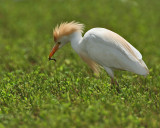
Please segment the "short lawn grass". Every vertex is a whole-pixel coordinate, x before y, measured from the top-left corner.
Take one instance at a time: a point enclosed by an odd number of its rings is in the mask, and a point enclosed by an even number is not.
[[[9,127],[14,128],[23,127],[48,128],[52,127],[59,128],[145,128],[160,128],[160,38],[160,0],[69,0],[0,0],[0,128]],[[63,21],[70,21],[75,20],[85,24],[85,32],[94,27],[104,27],[116,32],[125,38],[142,53],[144,59],[150,71],[150,75],[145,78],[129,72],[121,71],[116,71],[116,76],[122,92],[118,93],[115,88],[111,88],[110,79],[106,72],[103,69],[97,78],[87,66],[72,49],[69,43],[53,56],[57,59],[56,63],[48,61],[48,56],[54,44],[53,39],[52,31],[55,26]]]

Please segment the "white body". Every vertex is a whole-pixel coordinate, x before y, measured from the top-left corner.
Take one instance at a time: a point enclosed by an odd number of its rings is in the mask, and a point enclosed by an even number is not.
[[[117,34],[107,29],[101,28],[94,28],[85,33],[85,34],[83,38],[80,32],[75,32],[70,35],[67,37],[69,41],[71,41],[71,44],[74,50],[83,58],[83,57],[89,59],[89,61],[92,61],[102,66],[107,72],[110,76],[112,79],[114,76],[113,69],[127,70],[128,71],[133,72],[137,74],[146,76],[149,72],[147,67],[143,61],[142,56],[139,51],[135,48],[123,38]],[[66,37],[64,37],[65,41]],[[63,42],[63,38],[61,39]]]

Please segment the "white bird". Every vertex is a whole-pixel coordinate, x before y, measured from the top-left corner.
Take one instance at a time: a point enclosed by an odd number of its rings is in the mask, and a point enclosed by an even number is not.
[[[111,83],[113,84],[117,84],[116,80],[114,80],[114,74],[113,70],[116,69],[124,70],[132,72],[137,74],[146,76],[146,75],[150,73],[146,65],[142,59],[142,56],[140,52],[122,37],[114,32],[110,30],[103,28],[93,28],[86,32],[84,36],[85,37],[82,37],[83,29],[84,29],[84,25],[74,21],[73,21],[68,23],[69,22],[61,23],[58,27],[58,24],[53,31],[54,40],[56,44],[55,45],[49,55],[49,60],[51,60],[51,58],[57,50],[66,44],[66,43],[71,42],[71,46],[86,63],[91,67],[94,72],[98,72],[98,65],[99,65],[104,68],[111,78]]]

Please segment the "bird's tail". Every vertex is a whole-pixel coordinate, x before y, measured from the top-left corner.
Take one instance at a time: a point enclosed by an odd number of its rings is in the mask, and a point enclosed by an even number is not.
[[[149,70],[147,66],[144,62],[143,60],[139,60],[140,63],[143,69],[143,72],[142,70],[141,75],[147,76],[149,74]]]

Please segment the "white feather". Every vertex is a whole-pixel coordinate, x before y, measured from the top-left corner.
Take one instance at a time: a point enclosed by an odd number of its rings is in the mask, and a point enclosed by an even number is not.
[[[83,41],[82,39],[81,44],[85,45],[85,50],[88,56],[89,57],[97,63],[105,68],[106,67],[113,69],[118,69],[130,71],[141,75],[146,75],[148,74],[148,70],[145,64],[142,59],[142,56],[139,51],[130,44],[123,38],[121,37],[117,34],[109,30],[102,28],[94,28],[90,30],[84,35]],[[125,45],[130,47],[129,48],[128,50],[125,46]]]

